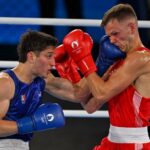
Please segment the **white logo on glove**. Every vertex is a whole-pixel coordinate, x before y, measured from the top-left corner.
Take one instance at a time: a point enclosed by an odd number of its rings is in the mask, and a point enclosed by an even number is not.
[[[48,114],[46,117],[49,122],[53,121],[54,119],[54,115],[52,114]]]
[[[74,41],[71,43],[71,47],[74,49],[76,49],[79,45],[78,41]]]

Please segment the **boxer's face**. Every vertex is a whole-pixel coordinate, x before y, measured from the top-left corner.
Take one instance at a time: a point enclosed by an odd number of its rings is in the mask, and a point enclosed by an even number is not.
[[[46,78],[50,72],[50,71],[55,65],[54,55],[54,51],[55,47],[53,46],[51,46],[46,49],[42,51],[37,55],[35,55],[33,67],[33,71],[35,75],[36,73],[36,76],[40,76]]]
[[[109,22],[108,23],[105,27],[105,31],[108,36],[109,36],[111,43],[112,43],[119,47],[123,52],[127,52],[129,50],[130,46],[130,42],[132,35],[130,28],[128,24],[128,21],[120,21],[120,22],[115,19],[113,20],[112,20]]]

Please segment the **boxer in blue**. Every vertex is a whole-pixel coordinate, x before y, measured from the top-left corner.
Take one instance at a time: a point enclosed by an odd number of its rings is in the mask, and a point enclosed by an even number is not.
[[[64,115],[62,110],[59,104],[53,103],[49,103],[43,104],[41,100],[42,96],[42,92],[47,88],[49,83],[52,83],[45,79],[48,78],[52,81],[50,76],[50,69],[55,65],[54,56],[54,50],[57,43],[57,39],[50,35],[40,32],[31,30],[26,32],[21,38],[20,42],[18,46],[19,64],[14,68],[5,70],[0,73],[0,119],[0,149],[8,150],[14,148],[19,150],[22,149],[29,149],[28,143],[32,138],[33,132],[56,128],[63,127],[65,123]],[[56,94],[59,96],[59,92],[55,91]]]

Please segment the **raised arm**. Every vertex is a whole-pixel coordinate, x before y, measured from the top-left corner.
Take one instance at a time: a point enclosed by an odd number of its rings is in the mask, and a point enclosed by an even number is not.
[[[147,54],[146,54],[142,52],[135,52],[130,54],[124,61],[124,63],[117,71],[113,70],[113,72],[111,76],[108,80],[104,81],[101,77],[100,78],[96,72],[94,61],[91,55],[91,49],[92,47],[90,45],[91,41],[89,35],[80,30],[75,30],[71,32],[65,37],[63,42],[69,54],[78,66],[85,77],[88,83],[88,86],[94,98],[92,98],[88,101],[84,107],[89,113],[91,113],[95,111],[102,105],[113,97],[121,92],[136,80],[136,78],[142,74],[143,73],[146,66],[145,64],[149,61]],[[76,41],[76,47],[74,46],[73,48],[72,44]],[[114,54],[112,48],[112,55]],[[108,55],[110,54],[109,52]]]
[[[78,67],[72,58],[70,57],[65,49],[63,44],[62,44],[57,47],[56,48],[54,53],[55,55],[55,66],[58,73],[60,77],[56,77],[51,74],[49,76],[46,80],[46,91],[50,93],[52,95],[59,98],[60,99],[67,100],[73,102],[82,102],[86,100],[84,99],[88,99],[89,91],[87,84],[85,79],[81,79],[80,73],[79,72]]]
[[[84,101],[88,101],[87,100],[90,94],[89,89],[87,85],[87,81],[84,78],[79,81],[78,83],[74,84],[70,81],[67,79],[62,78],[53,76],[51,73],[48,78],[46,80],[46,91],[52,95],[60,99],[69,101],[79,103]]]

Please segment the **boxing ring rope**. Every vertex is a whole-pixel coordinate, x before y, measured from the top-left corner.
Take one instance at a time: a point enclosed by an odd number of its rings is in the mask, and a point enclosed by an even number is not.
[[[93,26],[98,27],[100,26],[101,20],[97,19],[64,19],[48,18],[29,18],[13,17],[0,17],[0,24],[9,24],[13,25],[11,24],[22,25],[46,25],[51,26],[49,25],[70,26]],[[139,20],[138,23],[140,28],[150,28],[150,21],[145,21]]]
[[[12,68],[16,66],[17,66],[18,62],[19,61],[0,61],[0,68]]]
[[[28,18],[10,17],[0,17],[0,24],[7,24],[13,25],[11,24],[20,25],[46,25],[51,26],[49,25],[64,26],[87,26],[100,27],[101,20],[97,19],[66,19],[42,18]],[[83,110],[63,110],[64,112],[65,117],[88,118],[108,118],[108,111],[102,111],[104,110],[93,112],[95,113],[89,114]],[[18,63],[18,61],[0,61],[0,68],[11,68],[15,67]],[[139,28],[150,28],[150,21],[145,21],[139,20],[138,23]]]
[[[102,111],[97,111],[91,114],[89,114],[85,111],[83,110],[63,110],[64,114],[67,118],[68,117],[74,118],[72,117],[77,118],[82,118],[80,117],[85,118],[108,118],[109,116],[108,115],[108,111],[100,110]]]

